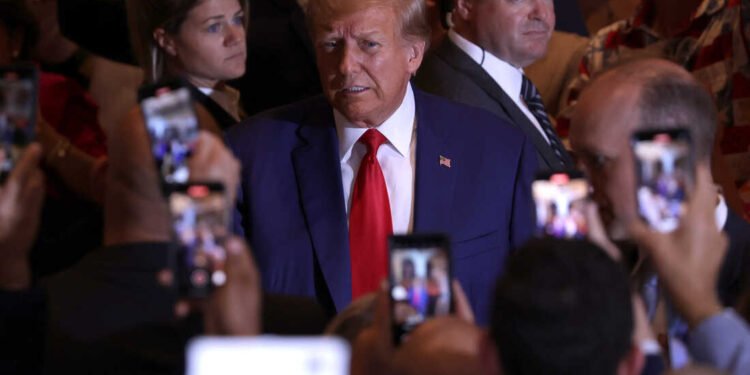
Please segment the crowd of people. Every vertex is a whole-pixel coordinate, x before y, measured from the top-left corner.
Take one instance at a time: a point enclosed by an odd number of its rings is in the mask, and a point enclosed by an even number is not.
[[[539,72],[552,43],[556,22],[555,6],[588,10],[595,1],[485,0],[0,0],[0,73],[21,66],[34,71],[33,141],[3,136],[1,148],[13,147],[0,195],[0,373],[181,373],[192,370],[186,350],[197,336],[254,337],[265,335],[337,337],[350,348],[344,359],[350,374],[750,374],[750,225],[747,213],[749,161],[750,0],[641,0],[633,16],[596,32],[573,58],[555,65],[581,67],[561,83]],[[130,65],[143,78],[127,87],[110,86],[114,98],[126,90],[130,110],[98,109],[101,91],[90,66],[103,58]],[[411,235],[434,234],[447,242],[396,252],[394,243]],[[7,86],[0,75],[0,125],[8,128]],[[551,86],[564,87],[557,97],[544,97]],[[562,103],[559,113],[549,111],[550,103]],[[222,365],[250,369],[241,361]]]

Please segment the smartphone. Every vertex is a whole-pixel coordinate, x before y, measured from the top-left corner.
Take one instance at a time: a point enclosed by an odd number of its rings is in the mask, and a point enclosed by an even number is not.
[[[694,184],[695,172],[695,165],[691,137],[686,129],[647,131],[634,133],[631,140],[636,167],[637,185],[636,191],[639,215],[655,230],[661,232],[669,232],[675,230],[679,225],[680,219],[686,210],[686,202]]]
[[[18,160],[23,148],[35,139],[35,130],[38,95],[38,70],[33,64],[19,64],[0,67],[0,181],[4,181],[10,173]]]
[[[164,187],[187,183],[189,176],[189,170],[187,164],[187,160],[191,153],[193,145],[197,137],[199,128],[189,89],[182,81],[171,81],[142,87],[139,91],[139,99],[148,133],[151,140],[151,149]]]
[[[223,185],[219,184],[183,184],[174,188],[168,199],[171,213],[176,245],[174,275],[175,273],[180,296],[198,299],[207,297],[213,289],[224,284],[226,280],[225,266],[226,252],[224,245],[229,233],[229,209]]]
[[[585,209],[589,194],[589,184],[581,172],[574,171],[539,174],[532,184],[532,193],[536,208],[536,235],[542,237],[549,236],[558,238],[575,239],[582,239],[587,236],[589,227],[587,222]]]
[[[325,375],[348,375],[350,368],[350,348],[343,339],[323,336],[307,337],[257,336],[259,337],[199,337],[189,342],[186,353],[187,360],[186,373],[192,375],[222,374],[226,375],[255,374],[259,375],[272,374]]]
[[[449,239],[443,235],[436,234],[432,235],[394,235],[389,238],[390,260],[390,295],[394,342],[401,343],[409,333],[420,324],[431,317],[449,315],[453,310],[453,299],[451,287],[452,273]]]

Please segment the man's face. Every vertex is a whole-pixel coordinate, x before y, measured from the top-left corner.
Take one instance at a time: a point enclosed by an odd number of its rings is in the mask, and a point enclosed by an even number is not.
[[[586,89],[576,105],[569,138],[571,147],[578,157],[580,167],[587,173],[593,188],[593,199],[597,203],[602,221],[613,239],[627,239],[626,224],[638,216],[635,197],[635,164],[629,142],[630,136],[638,122],[640,114],[637,109],[638,91],[633,84],[621,83],[617,84],[603,77]]]
[[[517,67],[524,67],[543,57],[546,52],[548,43],[555,25],[555,18],[553,0],[470,0],[472,4],[472,9],[469,21],[472,25],[476,34],[476,42],[482,47],[497,57]]]
[[[376,5],[338,15],[334,15],[314,21],[314,40],[320,77],[325,94],[330,103],[351,122],[361,127],[371,127],[380,125],[401,105],[409,78],[420,65],[424,51],[424,42],[409,42],[400,35],[399,18],[392,7]]]

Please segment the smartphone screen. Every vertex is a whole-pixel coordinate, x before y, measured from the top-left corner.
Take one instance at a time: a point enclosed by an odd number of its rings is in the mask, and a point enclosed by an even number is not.
[[[394,333],[395,342],[401,342],[405,336],[420,324],[431,317],[448,315],[452,310],[453,301],[451,287],[452,276],[449,239],[442,235],[405,235],[390,237],[390,292]]]
[[[226,375],[241,374],[267,375],[286,374],[311,375],[348,375],[350,371],[350,349],[346,342],[340,338],[320,336],[316,337],[295,337],[259,336],[257,337],[201,337],[191,340],[186,351],[187,362],[186,375],[197,375],[220,374]]]
[[[36,67],[30,64],[17,65],[0,67],[0,180],[4,181],[15,165],[24,147],[34,140],[37,105],[38,74]]]
[[[588,232],[588,224],[586,219],[585,208],[589,192],[589,184],[580,172],[569,172],[549,173],[540,175],[532,184],[532,192],[536,208],[536,231],[538,236],[548,236],[560,238],[571,238],[580,239],[585,238]]]
[[[169,194],[169,203],[177,245],[176,260],[176,274],[180,295],[192,298],[203,298],[209,295],[213,288],[223,285],[227,279],[224,270],[224,263],[226,258],[225,241],[229,233],[229,212],[223,186],[219,184],[189,184],[180,186]]]
[[[694,164],[690,137],[688,131],[684,129],[673,130],[637,132],[633,135],[632,142],[633,152],[636,160],[637,190],[637,198],[639,213],[648,224],[654,229],[661,232],[669,232],[677,229],[681,217],[684,213],[686,208],[686,201],[694,182]]]
[[[149,135],[151,140],[152,152],[164,184],[168,186],[187,182],[189,175],[187,161],[198,133],[198,124],[192,103],[190,90],[179,82],[162,83],[143,88],[139,91],[140,103]]]

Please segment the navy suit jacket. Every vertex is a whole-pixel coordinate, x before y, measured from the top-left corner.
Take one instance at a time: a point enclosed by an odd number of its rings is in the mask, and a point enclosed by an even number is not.
[[[515,103],[486,71],[447,37],[440,44],[427,54],[413,81],[421,90],[490,111],[501,119],[521,130],[536,148],[539,171],[565,170],[565,166],[560,161],[546,139]],[[569,165],[574,165],[573,161],[566,152],[563,156]]]
[[[226,140],[242,164],[242,180],[238,198],[236,231],[243,232],[251,245],[261,273],[264,289],[270,292],[314,297],[332,313],[343,310],[351,301],[351,278],[347,218],[343,193],[338,141],[332,109],[323,97],[319,96],[248,119],[228,132]],[[488,112],[415,91],[417,135],[413,233],[444,232],[452,238],[453,274],[464,287],[479,323],[486,322],[490,307],[492,287],[503,268],[507,255],[533,233],[533,208],[530,186],[537,165],[534,147],[519,130],[505,124]],[[451,159],[450,169],[440,164],[440,156]]]

